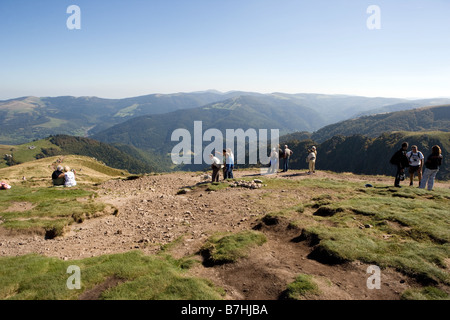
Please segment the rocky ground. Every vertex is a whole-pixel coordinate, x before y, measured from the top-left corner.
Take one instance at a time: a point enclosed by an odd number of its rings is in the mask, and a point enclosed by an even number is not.
[[[215,232],[249,230],[258,224],[262,215],[274,211],[275,206],[299,204],[307,196],[295,191],[282,190],[271,196],[271,203],[261,200],[270,190],[259,187],[260,182],[249,186],[239,185],[215,191],[209,191],[199,183],[204,182],[204,175],[197,173],[173,173],[162,175],[147,176],[132,180],[111,180],[100,185],[98,192],[98,200],[112,205],[118,209],[118,214],[87,220],[80,224],[74,224],[64,236],[49,240],[37,235],[12,234],[0,227],[0,252],[3,257],[36,253],[67,260],[75,260],[100,255],[137,250],[150,254],[158,252],[163,244],[176,243],[169,252],[177,258],[188,256],[201,260],[197,252],[206,239]],[[266,234],[268,240],[263,246],[254,248],[248,257],[236,263],[208,268],[199,263],[189,271],[190,275],[207,278],[226,289],[226,299],[278,299],[288,283],[292,282],[299,273],[314,274],[321,284],[321,292],[320,299],[398,299],[401,292],[416,284],[411,280],[393,270],[383,270],[383,285],[381,290],[368,290],[366,284],[368,266],[358,262],[336,266],[325,265],[307,258],[312,249],[305,244],[290,241],[300,234],[300,230],[288,229],[286,224],[281,223],[273,227],[265,226],[260,230]],[[348,174],[338,178],[369,183],[384,183],[392,185],[391,178],[367,177]],[[303,179],[309,176],[303,171],[292,171],[270,176],[274,179]],[[253,180],[260,178],[257,171],[240,171],[235,171],[235,178],[249,177]],[[332,177],[336,174],[319,171],[314,175],[318,178]],[[26,211],[27,203],[20,204]],[[187,193],[180,193],[185,188]]]

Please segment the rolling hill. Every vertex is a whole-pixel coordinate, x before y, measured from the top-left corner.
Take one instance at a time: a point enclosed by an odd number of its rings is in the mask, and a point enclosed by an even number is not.
[[[0,101],[0,124],[2,128],[0,139],[0,144],[19,144],[53,135],[62,134],[76,136],[91,136],[133,118],[149,115],[163,114],[195,108],[216,104],[227,107],[230,99],[237,99],[241,97],[251,97],[255,99],[254,103],[245,98],[252,109],[262,108],[258,112],[274,117],[274,121],[283,120],[288,128],[292,127],[292,121],[298,121],[296,128],[313,131],[330,124],[352,118],[361,113],[377,113],[380,109],[387,110],[398,108],[408,109],[430,105],[434,102],[450,104],[450,99],[428,100],[411,100],[387,98],[374,98],[340,95],[308,94],[293,94],[279,93],[265,94],[250,92],[233,91],[225,93],[210,90],[201,92],[166,94],[153,94],[122,99],[106,99],[95,97],[74,97],[70,96],[50,97],[23,97],[4,101]],[[291,118],[293,109],[298,110],[310,110],[304,115],[296,113]]]
[[[329,170],[335,172],[350,172],[358,174],[379,175],[395,175],[395,168],[388,162],[394,152],[401,148],[402,142],[407,141],[411,147],[414,143],[426,158],[430,154],[432,145],[440,145],[444,159],[443,163],[437,175],[437,179],[446,180],[450,180],[450,170],[446,164],[450,155],[450,132],[435,131],[425,132],[403,132],[385,133],[375,138],[360,135],[344,136],[335,136],[319,144],[313,140],[307,140],[299,141],[297,140],[287,141],[288,145],[295,152],[289,165],[294,169],[307,169],[307,164],[305,160],[307,156],[307,149],[313,145],[317,146],[318,154],[316,164],[317,170]]]
[[[78,136],[85,136],[100,131],[131,118],[147,114],[156,114],[189,108],[198,107],[215,101],[219,101],[234,95],[239,95],[239,92],[226,94],[210,91],[201,92],[170,94],[154,94],[138,97],[122,99],[105,99],[94,97],[73,97],[69,96],[55,97],[24,97],[0,102],[0,123],[2,130],[0,137],[0,143],[7,144],[19,144],[38,139],[44,138],[50,135],[63,134]]]
[[[365,116],[358,118],[344,121],[324,127],[312,134],[312,139],[320,143],[337,135],[348,136],[358,134],[370,137],[376,137],[385,132],[400,131],[409,131],[413,132],[442,130],[443,131],[450,131],[450,105],[428,107],[369,116]]]
[[[177,129],[187,129],[193,137],[194,121],[202,121],[203,131],[212,128],[220,130],[225,138],[226,129],[280,129],[281,134],[299,130],[313,130],[320,127],[320,123],[324,121],[319,114],[312,109],[296,105],[290,101],[271,97],[240,96],[222,102],[214,103],[198,108],[164,114],[139,117],[132,119],[92,136],[93,139],[109,143],[129,144],[146,151],[151,151],[165,155],[170,152],[177,142],[171,142],[171,134]]]
[[[0,169],[0,175],[2,179],[7,181],[14,186],[23,183],[32,183],[38,185],[51,185],[51,175],[56,165],[60,164],[64,166],[67,165],[76,171],[76,179],[78,184],[89,184],[101,182],[116,178],[125,178],[130,175],[126,170],[122,170],[109,167],[103,163],[91,157],[75,155],[69,155],[65,156],[56,156],[30,161],[17,165]],[[26,181],[22,181],[25,176]]]
[[[193,129],[194,121],[203,121],[203,131],[212,128],[220,130],[225,137],[225,129],[280,129],[280,135],[294,132],[305,131],[311,132],[318,130],[312,137],[315,141],[323,141],[335,135],[343,133],[338,130],[333,131],[334,127],[340,128],[339,123],[320,129],[324,125],[339,113],[341,118],[348,116],[364,103],[368,103],[367,109],[376,104],[385,104],[393,102],[392,99],[381,99],[365,100],[359,97],[312,95],[297,95],[274,94],[270,95],[261,95],[239,96],[224,101],[212,103],[201,107],[170,113],[137,117],[124,122],[92,136],[93,139],[109,143],[118,143],[131,145],[144,150],[166,155],[176,143],[171,142],[171,133],[177,129],[187,129],[193,136]],[[380,127],[376,124],[377,131],[370,127],[370,132],[376,136],[390,128],[386,126]],[[367,123],[363,123],[348,134],[363,133],[363,129],[367,129]],[[367,122],[373,122],[373,118],[368,118]],[[326,136],[326,139],[319,139],[321,135]],[[353,123],[349,120],[343,124]],[[347,102],[349,107],[345,108]]]
[[[2,161],[0,161],[0,168],[16,164],[24,163],[38,159],[55,156],[78,155],[92,157],[102,162],[111,167],[129,171],[131,173],[146,173],[158,171],[165,171],[170,170],[158,155],[152,155],[141,151],[131,146],[121,145],[114,146],[91,139],[87,138],[62,135],[58,135],[16,146],[10,146],[4,145],[0,146],[0,152],[2,156]]]

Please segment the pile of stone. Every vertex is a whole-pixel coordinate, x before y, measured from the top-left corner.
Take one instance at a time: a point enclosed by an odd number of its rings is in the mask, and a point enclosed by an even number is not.
[[[233,187],[241,187],[253,189],[258,189],[262,187],[262,181],[258,179],[254,179],[253,181],[247,181],[243,180],[235,181],[230,182],[230,186]]]

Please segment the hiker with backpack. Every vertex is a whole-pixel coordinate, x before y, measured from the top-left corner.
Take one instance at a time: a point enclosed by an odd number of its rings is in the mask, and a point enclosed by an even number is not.
[[[400,183],[401,180],[402,182],[405,178],[405,168],[409,167],[409,160],[406,155],[408,147],[408,143],[407,142],[403,142],[400,150],[396,151],[390,160],[391,161],[389,162],[397,167],[395,178],[394,186],[400,188],[401,188]]]
[[[436,145],[432,147],[432,152],[427,158],[425,162],[425,168],[422,179],[420,183],[419,188],[424,189],[428,184],[428,191],[431,191],[433,189],[434,183],[435,178],[440,166],[441,166],[443,158],[441,148]]]
[[[418,176],[419,182],[419,186],[422,179],[422,172],[424,157],[422,153],[423,152],[418,151],[417,145],[413,145],[411,148],[412,150],[408,152],[407,153],[406,155],[409,161],[409,171],[408,169],[410,176],[410,186],[413,186],[414,175],[416,171]]]
[[[289,168],[289,162],[291,155],[292,157],[293,151],[289,149],[287,145],[286,144],[284,149],[283,156],[283,171],[281,172],[287,172]]]

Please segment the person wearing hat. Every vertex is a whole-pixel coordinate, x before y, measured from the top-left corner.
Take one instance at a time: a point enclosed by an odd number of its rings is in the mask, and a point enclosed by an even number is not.
[[[315,172],[315,165],[317,153],[315,145],[310,148],[312,149],[308,149],[308,153],[307,161],[309,164],[309,170],[308,174],[316,173]]]
[[[287,145],[285,145],[283,157],[284,160],[283,165],[283,171],[281,172],[287,172],[289,168],[289,164],[290,156],[292,156],[293,152],[293,151],[289,149]]]

